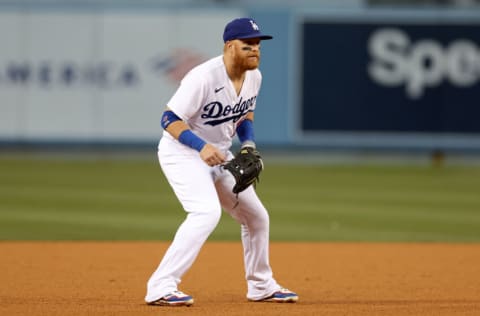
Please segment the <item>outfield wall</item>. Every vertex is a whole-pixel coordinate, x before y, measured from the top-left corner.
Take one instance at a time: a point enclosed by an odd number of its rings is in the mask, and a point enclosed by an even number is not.
[[[233,17],[249,15],[257,19],[265,32],[274,34],[275,39],[262,45],[262,69],[264,80],[256,115],[256,133],[258,142],[269,145],[287,146],[296,145],[319,148],[435,149],[480,150],[480,107],[478,103],[480,96],[480,14],[476,12],[435,10],[375,10],[353,5],[334,8],[330,6],[301,7],[235,6],[189,8],[185,6],[83,6],[49,5],[28,7],[0,6],[0,141],[12,143],[31,142],[81,142],[150,143],[160,138],[159,115],[183,74],[194,65],[212,56],[221,54],[223,26]]]
[[[168,98],[174,91],[180,79],[190,68],[212,56],[222,54],[222,37],[207,35],[218,33],[226,21],[244,13],[239,10],[218,11],[180,10],[117,10],[102,12],[95,9],[76,10],[16,11],[0,13],[0,40],[2,47],[0,54],[0,93],[1,97],[0,136],[5,140],[52,141],[103,141],[136,142],[160,138],[159,118]]]

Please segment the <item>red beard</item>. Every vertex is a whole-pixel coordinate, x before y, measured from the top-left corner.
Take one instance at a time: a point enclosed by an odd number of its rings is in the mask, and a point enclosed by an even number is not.
[[[258,68],[260,60],[260,59],[259,55],[251,55],[249,56],[254,56],[258,58],[251,58],[247,56],[241,56],[237,55],[235,58],[235,64],[239,65],[241,67],[246,70],[252,70]]]

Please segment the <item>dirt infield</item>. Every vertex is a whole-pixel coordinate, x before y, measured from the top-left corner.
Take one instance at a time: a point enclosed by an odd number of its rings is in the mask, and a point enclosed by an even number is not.
[[[480,244],[416,244],[272,243],[271,248],[271,262],[277,281],[299,293],[300,301],[296,304],[256,303],[247,302],[245,296],[246,287],[243,276],[241,243],[207,242],[194,266],[183,279],[180,289],[194,296],[195,304],[191,307],[157,307],[144,305],[145,283],[167,248],[167,243],[149,242],[0,242],[0,315],[50,315],[200,315],[204,316],[217,315],[370,315],[480,315]]]

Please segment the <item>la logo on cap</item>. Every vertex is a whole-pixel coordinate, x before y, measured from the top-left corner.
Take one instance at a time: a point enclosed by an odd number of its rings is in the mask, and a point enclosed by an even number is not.
[[[257,31],[259,30],[259,28],[257,24],[252,20],[248,21],[251,23],[253,29]]]

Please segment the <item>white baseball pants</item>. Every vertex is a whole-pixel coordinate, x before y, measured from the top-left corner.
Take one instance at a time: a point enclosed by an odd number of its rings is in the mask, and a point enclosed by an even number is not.
[[[244,252],[245,273],[247,284],[247,299],[258,300],[266,297],[281,288],[273,277],[269,261],[269,217],[267,211],[259,199],[254,189],[250,187],[238,195],[238,206],[236,195],[231,191],[235,183],[234,177],[220,166],[211,167],[202,161],[197,152],[171,139],[163,137],[160,142],[158,154],[160,165],[168,181],[187,214],[186,218],[177,231],[175,237],[159,265],[150,278],[147,284],[147,293],[145,299],[148,303],[154,301],[177,289],[182,277],[193,264],[201,248],[220,220],[222,208],[232,216],[241,226],[241,236]],[[232,154],[228,152],[228,159],[233,158]]]

